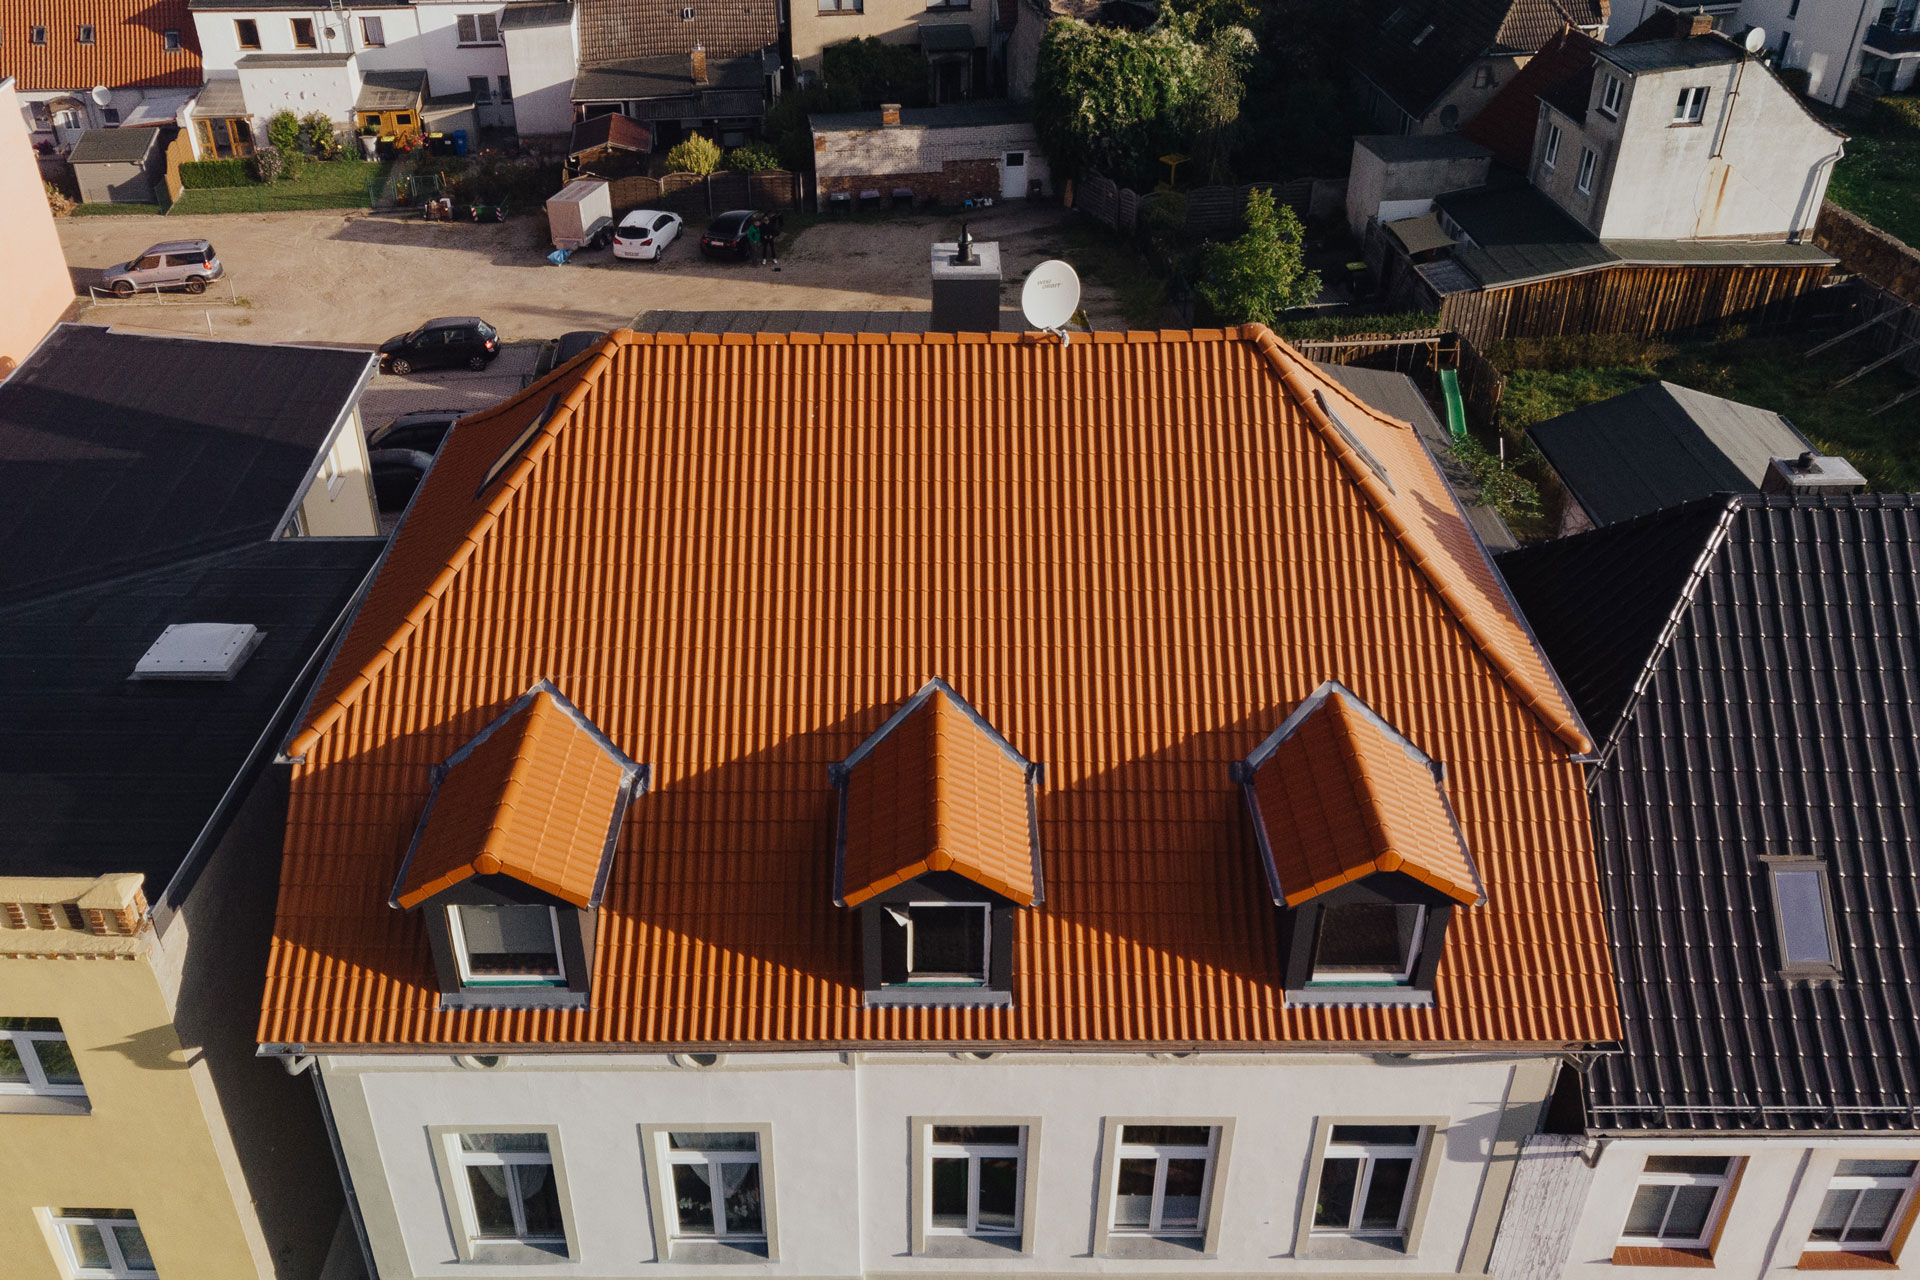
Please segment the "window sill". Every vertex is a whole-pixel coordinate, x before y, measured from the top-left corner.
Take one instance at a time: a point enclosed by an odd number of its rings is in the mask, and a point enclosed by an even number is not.
[[[481,1009],[587,1008],[587,994],[560,988],[498,988],[494,989],[474,989],[440,993],[439,1011]]]
[[[1310,1234],[1296,1253],[1300,1259],[1335,1261],[1370,1261],[1403,1260],[1406,1256],[1405,1238],[1401,1235],[1355,1236],[1340,1234]]]
[[[929,1234],[915,1256],[954,1259],[982,1259],[1005,1260],[1026,1256],[1021,1237],[1013,1235],[1003,1237]]]
[[[1364,1005],[1431,1006],[1435,1003],[1432,991],[1409,987],[1310,986],[1305,988],[1285,990],[1286,1003],[1308,1005]]]
[[[1114,1259],[1131,1260],[1195,1261],[1218,1257],[1204,1251],[1204,1237],[1199,1235],[1187,1236],[1166,1236],[1132,1235],[1115,1233],[1109,1235],[1103,1256]]]
[[[767,1244],[763,1242],[735,1242],[696,1240],[674,1240],[669,1242],[666,1260],[674,1264],[699,1265],[737,1265],[762,1264],[769,1261]]]
[[[903,985],[864,991],[862,1000],[867,1007],[947,1007],[951,1006],[990,1007],[1011,1007],[1013,1002],[1011,992],[982,988],[923,986]]]
[[[1817,1250],[1809,1249],[1802,1252],[1796,1269],[1810,1271],[1855,1271],[1896,1269],[1898,1264],[1890,1252],[1883,1250]]]
[[[1704,126],[1704,121],[1672,121],[1668,127],[1671,128],[1700,128]]]
[[[1713,1259],[1710,1250],[1698,1248],[1675,1248],[1656,1246],[1622,1246],[1615,1249],[1610,1260],[1614,1266],[1636,1266],[1690,1268],[1713,1268]]]
[[[0,1093],[0,1114],[75,1115],[83,1116],[91,1114],[90,1103],[84,1095],[63,1095]]]
[[[484,1240],[471,1242],[469,1246],[469,1260],[477,1264],[510,1265],[549,1264],[557,1260],[567,1260],[571,1255],[565,1242],[550,1242],[534,1243],[519,1241]]]
[[[456,47],[463,49],[486,48],[496,48],[503,47],[502,42],[484,42],[462,43],[457,44]]]
[[[826,17],[858,16],[863,14],[863,8],[838,8],[834,9],[823,9],[817,10],[817,16]]]

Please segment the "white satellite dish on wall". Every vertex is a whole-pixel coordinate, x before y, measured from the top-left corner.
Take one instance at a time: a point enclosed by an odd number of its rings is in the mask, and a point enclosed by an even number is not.
[[[1750,54],[1759,54],[1766,46],[1767,34],[1764,28],[1756,26],[1749,29],[1742,42],[1746,52]]]
[[[103,107],[110,105],[112,101],[112,91],[104,85],[97,85],[90,92],[89,96],[95,105]]]
[[[1029,275],[1022,291],[1022,310],[1027,322],[1035,328],[1047,332],[1059,333],[1065,343],[1064,327],[1079,309],[1082,288],[1077,275],[1069,263],[1058,260],[1050,260],[1039,264]]]

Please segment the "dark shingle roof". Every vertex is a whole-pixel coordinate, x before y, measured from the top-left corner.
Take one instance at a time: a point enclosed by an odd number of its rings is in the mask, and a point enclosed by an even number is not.
[[[1577,30],[1566,30],[1549,41],[1462,130],[1463,136],[1489,148],[1500,163],[1523,173],[1530,169],[1540,104],[1542,98],[1577,120],[1582,120],[1592,81],[1594,59],[1602,44]]]
[[[1599,56],[1615,66],[1635,74],[1729,64],[1740,61],[1746,56],[1740,47],[1718,35],[1641,41],[1602,48]]]
[[[695,0],[691,7],[678,0],[581,0],[579,65],[584,68],[622,60],[687,54],[699,42],[711,60],[758,52],[778,40],[778,15],[774,0]],[[694,10],[693,19],[683,20],[680,15],[687,6]]]
[[[1553,35],[1571,25],[1604,23],[1605,0],[1382,0],[1377,7],[1382,15],[1376,34],[1366,41],[1355,60],[1359,70],[1409,114],[1422,119],[1444,92],[1480,58],[1497,53],[1531,53],[1542,47]]]
[[[1920,1112],[1920,806],[1920,552],[1920,511],[1912,494],[1823,499],[1749,496],[1707,501],[1503,557],[1500,564],[1597,737],[1617,736],[1595,780],[1593,804],[1625,1022],[1624,1054],[1598,1060],[1586,1078],[1590,1126],[1597,1130],[1911,1130]],[[1835,982],[1783,982],[1764,856],[1785,854],[1825,859],[1840,971]],[[1649,654],[1632,673],[1645,691],[1612,710],[1635,653]]]
[[[221,342],[118,333],[91,325],[58,326],[0,387],[0,576],[0,599],[17,601],[178,561],[189,556],[271,537],[287,521],[328,437],[372,373],[374,356],[368,351]]]
[[[502,30],[508,30],[567,25],[572,21],[573,5],[569,0],[535,0],[529,3],[509,3],[501,19]]]
[[[577,70],[571,92],[573,102],[672,98],[686,102],[680,115],[711,118],[742,113],[702,106],[695,100],[702,95],[710,97],[723,92],[734,99],[748,93],[754,96],[745,114],[758,114],[761,61],[758,54],[726,59],[708,58],[708,85],[698,89],[693,83],[690,58],[685,53],[632,58]]]
[[[1567,487],[1597,525],[1611,524],[1716,493],[1757,491],[1773,457],[1796,457],[1813,446],[1780,414],[1667,382],[1654,382],[1535,425],[1528,432]]]
[[[1032,117],[1026,104],[1004,99],[981,99],[925,108],[903,108],[900,113],[900,126],[927,129],[939,129],[1005,125],[1029,122]],[[808,118],[813,132],[833,132],[875,130],[883,127],[881,112],[877,111],[815,114]]]
[[[82,134],[69,157],[72,164],[138,162],[144,160],[155,146],[159,135],[158,128],[134,127],[90,130]]]

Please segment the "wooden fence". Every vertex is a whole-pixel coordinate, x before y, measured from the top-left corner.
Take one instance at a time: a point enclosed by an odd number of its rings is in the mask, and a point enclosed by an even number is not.
[[[611,179],[609,193],[616,215],[637,208],[654,208],[688,217],[709,217],[728,210],[749,208],[766,212],[795,210],[801,207],[802,187],[799,175],[784,169],[752,173],[719,171],[705,177],[688,173],[670,173],[659,179],[641,175]]]
[[[178,200],[184,188],[180,167],[194,159],[192,139],[185,129],[175,129],[171,138],[167,143],[164,154],[165,164],[163,179],[168,204]]]
[[[1296,341],[1290,344],[1308,358],[1323,363],[1383,368],[1407,374],[1426,390],[1432,390],[1439,370],[1455,369],[1465,411],[1471,419],[1493,425],[1504,393],[1505,378],[1473,343],[1461,335],[1440,328],[1392,334],[1352,335],[1334,339]],[[1444,423],[1444,405],[1435,411]]]
[[[1304,221],[1310,215],[1316,180],[1304,178],[1282,183],[1252,183],[1239,186],[1210,186],[1188,189],[1180,193],[1187,199],[1186,233],[1199,239],[1231,235],[1238,228],[1247,199],[1255,189],[1272,192],[1277,203],[1293,208]],[[1100,175],[1091,175],[1077,187],[1074,205],[1124,236],[1135,233],[1146,213],[1146,197]]]

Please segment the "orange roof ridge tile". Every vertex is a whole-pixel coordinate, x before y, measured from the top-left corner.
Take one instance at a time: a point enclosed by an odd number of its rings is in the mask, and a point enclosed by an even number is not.
[[[1398,498],[1333,422],[1315,394],[1334,394],[1361,414],[1411,433],[1414,428],[1375,411],[1311,369],[1307,362],[1262,324],[1246,325],[1241,332],[1266,357],[1301,404],[1304,413],[1401,546],[1449,606],[1456,621],[1474,639],[1476,647],[1556,736],[1577,754],[1590,754],[1593,742],[1512,603],[1462,589],[1459,583],[1436,562],[1444,560],[1455,568],[1472,573],[1435,540],[1429,540],[1400,512]],[[1503,638],[1494,633],[1483,615],[1490,607],[1503,613],[1517,636]],[[1482,565],[1496,591],[1500,586],[1490,561]],[[1513,652],[1516,637],[1530,662]],[[1483,562],[1487,556],[1475,538],[1474,543]]]

